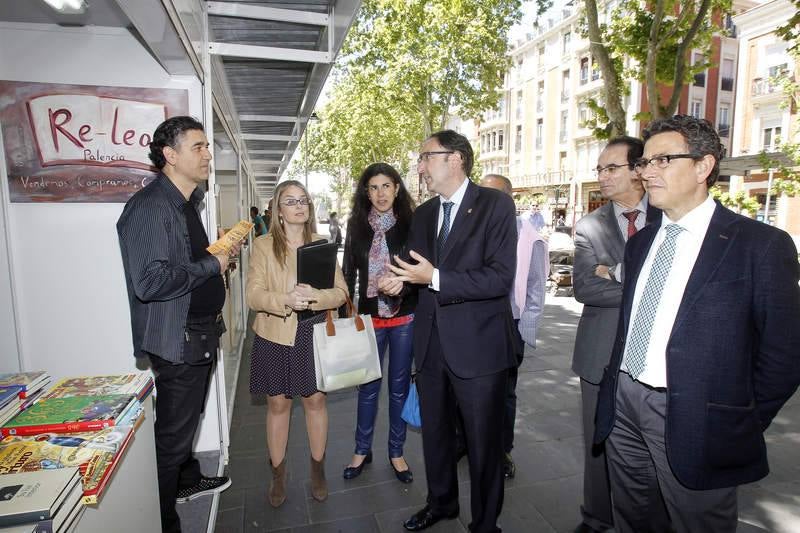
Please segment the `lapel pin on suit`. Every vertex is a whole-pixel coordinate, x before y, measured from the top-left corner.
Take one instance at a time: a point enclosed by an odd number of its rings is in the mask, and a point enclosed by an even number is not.
[[[723,239],[727,240],[730,238],[727,235],[723,234],[719,234],[719,237]]]
[[[467,214],[470,214],[472,212],[472,208],[470,208],[467,210]]]

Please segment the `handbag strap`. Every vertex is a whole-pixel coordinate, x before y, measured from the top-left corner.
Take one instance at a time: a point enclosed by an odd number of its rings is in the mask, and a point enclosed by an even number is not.
[[[354,318],[355,325],[357,331],[363,331],[365,327],[363,320],[360,315],[357,314],[355,308],[349,295],[346,295],[346,301],[345,305],[347,309],[349,316],[348,318]],[[335,336],[336,333],[333,321],[333,310],[328,309],[326,313],[326,336]]]

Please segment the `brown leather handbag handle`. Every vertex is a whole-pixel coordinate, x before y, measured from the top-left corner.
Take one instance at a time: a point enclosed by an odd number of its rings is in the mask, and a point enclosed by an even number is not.
[[[348,311],[349,317],[354,317],[357,332],[358,331],[363,331],[365,327],[363,320],[357,313],[350,297],[347,295],[345,304]],[[326,315],[326,336],[335,336],[336,333],[332,315],[333,310],[327,310]]]

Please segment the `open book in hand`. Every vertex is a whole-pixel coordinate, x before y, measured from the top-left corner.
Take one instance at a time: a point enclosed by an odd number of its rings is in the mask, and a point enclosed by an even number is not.
[[[206,250],[213,255],[229,255],[233,247],[245,239],[254,226],[252,222],[246,220],[242,220],[229,230],[219,239],[210,245]]]

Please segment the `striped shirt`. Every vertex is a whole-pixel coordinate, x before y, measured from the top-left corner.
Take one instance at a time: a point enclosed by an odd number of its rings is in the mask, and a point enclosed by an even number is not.
[[[183,210],[186,200],[174,184],[162,173],[153,182],[132,196],[126,204],[117,224],[131,314],[134,355],[139,358],[152,354],[174,363],[182,362],[184,329],[193,290],[214,276],[220,276],[220,266],[217,259],[210,255],[193,262],[187,225]],[[197,187],[191,194],[190,200],[198,211],[205,195]]]

